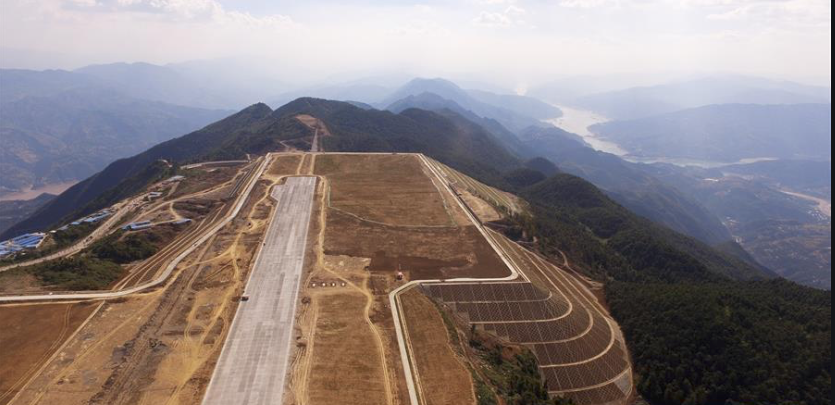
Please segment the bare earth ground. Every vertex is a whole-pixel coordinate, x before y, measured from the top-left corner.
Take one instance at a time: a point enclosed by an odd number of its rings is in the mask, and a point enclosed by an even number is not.
[[[219,184],[230,181],[238,171],[239,166],[227,166],[223,167],[200,167],[193,169],[186,170],[182,173],[186,178],[180,181],[175,191],[166,197],[167,200],[190,194],[200,192]]]
[[[295,174],[303,155],[298,154],[294,155],[279,156],[266,172],[270,176],[275,176],[291,174]]]
[[[301,114],[296,116],[296,120],[297,119],[312,129],[317,129],[321,131],[321,135],[330,136],[331,134],[325,124],[319,119],[309,115],[305,114]]]
[[[408,397],[387,294],[405,281],[394,280],[398,268],[406,274],[406,279],[466,276],[497,277],[508,275],[508,270],[454,201],[454,196],[442,190],[415,155],[306,155],[301,163],[302,173],[314,173],[324,177],[317,198],[322,202],[314,214],[320,221],[311,228],[317,239],[310,241],[316,253],[302,292],[302,302],[297,323],[298,329],[297,349],[290,385],[293,398],[285,398],[285,404],[407,404]],[[472,396],[472,385],[465,372],[462,391]]]
[[[188,177],[177,183],[169,183],[165,186],[170,189],[183,190],[191,183],[197,191],[191,194],[180,196],[151,203],[141,207],[135,218],[146,218],[159,211],[167,212],[176,217],[190,218],[194,221],[190,224],[178,226],[180,230],[180,236],[187,234],[200,234],[219,218],[226,214],[223,210],[231,209],[231,198],[230,193],[239,185],[249,172],[244,166],[234,170],[239,174],[235,176],[227,175],[193,179]],[[154,279],[165,268],[161,264],[171,257],[160,253],[140,263],[130,266],[129,271],[120,281],[115,284],[114,288],[122,288],[135,286]],[[204,168],[193,169],[192,172],[201,170],[213,173],[218,170],[231,168],[225,167],[220,169]],[[250,170],[254,170],[254,164],[249,164]],[[209,180],[219,182],[219,184],[211,184]],[[155,225],[154,229],[160,226]]]
[[[74,332],[83,321],[98,307],[98,303],[68,304],[29,304],[0,307],[0,358],[0,404],[6,404],[16,395],[18,391],[39,369]]]
[[[193,224],[174,226],[163,222],[184,218],[191,218],[195,224],[217,209],[228,196],[234,184],[233,178],[238,169],[226,167],[224,172],[212,173],[207,172],[219,169],[194,169],[187,171],[192,175],[179,182],[160,182],[151,186],[145,191],[155,190],[167,193],[164,198],[148,201],[142,197],[143,193],[127,202],[121,202],[115,205],[123,215],[113,226],[103,231],[100,237],[104,237],[125,224],[131,222],[147,220],[155,223],[155,227],[141,231],[160,234],[162,242],[170,241],[174,236],[170,231],[180,234],[191,230]],[[0,293],[23,293],[50,290],[50,286],[43,285],[38,279],[24,271],[13,270],[0,273]],[[138,266],[142,263],[125,264],[126,271],[121,279],[116,281],[111,287],[116,288],[135,285],[152,278],[157,273],[149,271],[148,266]],[[53,241],[48,239],[43,247],[48,247]],[[181,195],[186,190],[191,190],[191,194]],[[153,266],[155,271],[160,266]]]
[[[502,216],[494,207],[465,189],[460,189],[459,191],[462,198],[468,207],[470,207],[474,213],[482,223],[501,220]]]
[[[441,226],[455,226],[445,208],[440,195],[430,179],[423,174],[421,162],[413,155],[325,155],[317,157],[315,173],[328,177],[330,186],[330,207],[368,220],[390,225]]]
[[[496,253],[473,225],[463,225],[466,220],[460,208],[430,180],[417,158],[411,155],[328,155],[317,158],[316,173],[334,173],[327,176],[331,203],[350,201],[329,210],[324,250],[326,254],[371,258],[370,271],[392,273],[402,270],[410,280],[461,277],[502,277],[510,274]],[[408,198],[391,199],[391,195],[409,195],[414,187],[425,191]]]
[[[512,194],[481,183],[445,165],[430,158],[426,159],[435,167],[436,167],[457,192],[461,193],[468,192],[482,200],[485,203],[494,207],[500,207],[505,210],[518,213],[526,209],[524,201]],[[474,209],[478,206],[469,206]],[[470,201],[466,200],[469,205]]]
[[[366,270],[370,262],[369,258],[332,255],[327,255],[321,250],[327,235],[323,231],[333,210],[323,210],[327,179],[323,179],[316,196],[319,203],[314,211],[315,222],[311,224],[309,244],[312,256],[308,256],[308,273],[301,292],[302,302],[297,321],[297,349],[289,384],[292,394],[285,397],[285,404],[340,404],[353,405],[376,404],[404,404],[408,401],[390,311],[386,304],[386,294],[389,288],[387,280],[378,280]],[[310,173],[324,156],[308,156],[302,164],[304,173]]]
[[[405,327],[407,330],[416,368],[416,378],[419,382],[423,399],[427,405],[459,405],[472,404],[476,402],[471,374],[452,349],[449,334],[442,318],[435,305],[415,288],[400,295]]]
[[[81,330],[17,400],[16,404],[44,403],[79,404],[199,404],[220,349],[251,261],[273,203],[265,196],[270,181],[261,179],[237,218],[181,264],[167,287],[149,293],[109,302]]]
[[[553,294],[551,301],[563,307],[564,311],[557,319],[536,325],[529,321],[517,322],[523,319],[529,320],[534,318],[524,313],[511,310],[505,314],[485,312],[485,317],[512,319],[515,321],[496,327],[503,322],[483,322],[478,326],[513,343],[523,344],[535,353],[551,394],[569,397],[579,404],[623,404],[629,402],[633,389],[632,370],[623,336],[616,322],[612,320],[604,304],[601,286],[576,276],[567,263],[562,266],[557,266],[538,255],[525,249],[501,235],[495,234],[495,239],[521,271],[529,278],[531,283],[542,291],[549,291]],[[550,332],[540,326],[555,322]],[[540,332],[528,333],[535,330]]]
[[[296,325],[296,342],[284,405],[321,404],[408,404],[408,397],[387,294],[410,279],[462,277],[504,277],[510,272],[456,203],[452,194],[443,189],[413,155],[353,155],[279,154],[263,176],[237,218],[183,262],[165,288],[106,303],[15,400],[14,404],[55,403],[65,404],[199,404],[209,380],[273,203],[267,196],[268,187],[281,181],[283,175],[320,175],[313,213]],[[423,295],[407,296],[404,302],[408,331],[415,349],[422,393],[430,392],[431,404],[473,404],[472,380],[450,345],[442,317]],[[200,188],[198,197],[184,195],[153,205],[145,213],[174,212],[179,215],[213,215],[217,209],[199,203],[225,198],[234,183],[231,179],[218,188]],[[499,214],[491,205],[473,196],[471,205],[482,220]],[[39,330],[56,330],[61,324],[53,314]],[[397,270],[405,272],[405,280],[395,280]],[[0,327],[4,321],[4,308],[0,308]],[[182,184],[172,191],[179,194]]]
[[[32,274],[16,270],[10,270],[0,274],[0,294],[4,293],[8,294],[29,292],[43,290],[40,281]]]
[[[374,352],[381,350],[376,345],[373,332],[363,318],[364,309],[367,302],[366,297],[358,292],[346,292],[327,296],[321,295],[315,304],[317,313],[316,332],[313,340],[314,356],[311,366],[308,396],[310,404],[388,404],[383,367],[380,362],[380,357]]]
[[[301,114],[296,116],[297,119],[314,132],[309,142],[310,146],[307,150],[311,152],[321,152],[321,142],[320,137],[331,136],[331,134],[324,122],[317,118],[306,114]],[[287,145],[288,142],[281,142],[287,146],[293,146],[291,141],[291,145]]]

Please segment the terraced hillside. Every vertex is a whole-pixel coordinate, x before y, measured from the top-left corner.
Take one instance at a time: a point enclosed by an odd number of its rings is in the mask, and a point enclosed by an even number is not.
[[[442,174],[453,188],[457,190],[462,189],[489,203],[494,207],[508,213],[518,214],[524,210],[524,202],[514,195],[484,184],[451,168],[445,164],[429,159],[430,163],[436,167]]]
[[[569,267],[560,268],[493,231],[486,231],[498,253],[510,262],[520,276],[510,281],[453,280],[421,283],[418,289],[438,303],[473,331],[486,332],[506,342],[528,348],[536,357],[540,373],[551,396],[569,398],[578,404],[626,404],[633,391],[632,371],[624,339],[617,325],[592,291],[602,286],[574,273]],[[426,159],[427,164],[433,167],[438,180],[454,191],[457,197],[474,214],[478,200],[488,204],[507,215],[521,212],[526,208],[518,197],[485,185],[442,164]]]
[[[554,396],[570,398],[579,404],[624,404],[632,390],[632,376],[624,340],[616,324],[585,285],[572,275],[502,237],[497,237],[504,250],[523,273],[527,280],[507,282],[459,283],[439,283],[425,284],[421,287],[425,294],[442,304],[471,326],[481,331],[485,331],[507,341],[527,347],[536,355],[541,373],[546,381],[549,393]]]

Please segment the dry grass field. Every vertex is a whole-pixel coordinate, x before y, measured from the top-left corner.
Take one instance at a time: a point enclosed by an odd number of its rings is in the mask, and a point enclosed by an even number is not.
[[[442,318],[435,305],[417,290],[413,289],[400,295],[405,327],[408,334],[415,365],[417,369],[415,373],[426,405],[464,405],[476,403],[471,374],[452,349],[449,334]]]
[[[297,342],[292,368],[284,401],[287,405],[318,404],[405,404],[405,382],[400,371],[399,352],[393,341],[393,328],[388,309],[383,307],[387,291],[384,280],[381,282],[366,270],[371,259],[360,257],[326,255],[323,250],[328,213],[333,212],[324,208],[324,182],[320,182],[313,214],[314,220],[311,224],[306,261],[305,281],[300,294],[301,300],[296,320]],[[312,170],[313,156],[303,168]]]
[[[388,293],[405,281],[395,281],[395,271],[402,270],[408,279],[463,277],[504,277],[510,272],[454,200],[454,196],[437,185],[421,161],[414,155],[307,154],[300,164],[300,173],[314,173],[322,178],[314,215],[319,221],[310,229],[317,237],[308,241],[314,252],[302,291],[302,299],[297,322],[297,347],[290,384],[292,396],[285,398],[285,404],[407,404],[408,400],[391,311],[388,305]],[[419,325],[427,321],[426,342],[431,348],[428,353],[444,347],[450,353],[446,331],[434,306],[424,298],[413,306],[411,321]],[[457,404],[461,398],[469,398],[462,403],[473,403],[472,385],[465,368],[463,375],[460,369],[450,371],[466,389],[456,394],[441,394],[432,404]],[[425,364],[433,362],[433,358],[427,358]]]
[[[525,203],[518,197],[509,193],[484,184],[449,167],[441,163],[431,159],[427,159],[434,167],[438,169],[445,178],[454,188],[460,192],[466,191],[491,206],[510,212],[518,213],[525,210]],[[471,206],[475,210],[477,206]]]
[[[185,178],[176,184],[176,188],[166,196],[166,200],[175,199],[182,196],[202,192],[215,187],[219,184],[230,182],[238,172],[239,166],[227,166],[223,167],[200,167],[182,171]]]
[[[183,262],[167,288],[131,298],[112,301],[80,331],[79,336],[65,350],[64,357],[72,361],[55,362],[31,384],[31,388],[21,399],[21,403],[61,401],[65,404],[130,404],[143,403],[198,404],[212,371],[213,363],[218,355],[239,294],[270,208],[265,185],[256,188],[236,220]]]
[[[107,404],[199,404],[237,304],[237,300],[273,204],[266,194],[271,181],[261,179],[256,185],[237,217],[212,238],[183,261],[165,287],[127,298],[108,301],[56,358],[32,381],[16,403]]]
[[[316,158],[315,174],[327,177],[330,188],[329,207],[361,218],[367,221],[396,226],[455,226],[454,222],[445,208],[445,203],[437,188],[425,174],[421,162],[413,155],[324,155]]]
[[[296,174],[301,162],[303,155],[299,154],[293,154],[289,155],[278,155],[275,159],[271,166],[267,169],[266,174],[269,176],[276,176]]]
[[[20,305],[0,307],[0,369],[0,404],[5,404],[13,398],[23,386],[75,332],[97,307],[97,303],[80,303],[76,304],[44,304]]]
[[[365,222],[333,210],[329,216],[325,249],[327,254],[372,258],[370,269],[374,271],[393,273],[402,270],[411,280],[465,277],[503,277],[509,274],[507,268],[474,226],[447,229],[433,228],[396,228]]]
[[[475,226],[467,222],[465,215],[449,194],[436,186],[418,158],[413,155],[379,155],[326,155],[317,157],[315,173],[326,175],[331,208],[328,212],[325,245],[325,254],[371,258],[370,271],[392,273],[402,270],[411,280],[464,277],[505,277],[509,271]]]
[[[332,404],[361,405],[387,404],[384,370],[380,362],[379,351],[371,326],[363,319],[367,299],[364,295],[354,292],[342,292],[321,297],[317,302],[316,330],[312,343],[314,355],[312,359],[308,385],[308,403],[312,405],[328,405]]]

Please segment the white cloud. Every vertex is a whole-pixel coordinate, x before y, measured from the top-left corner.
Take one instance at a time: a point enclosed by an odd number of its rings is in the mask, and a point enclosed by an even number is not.
[[[663,7],[667,5],[673,4],[678,0],[560,0],[558,5],[565,8],[582,9],[620,9],[628,7],[657,7]],[[708,1],[726,1],[724,0],[705,0]],[[682,0],[686,2],[691,0]]]
[[[152,17],[177,21],[212,22],[223,24],[236,24],[260,27],[270,26],[277,27],[286,27],[295,24],[290,16],[278,14],[255,16],[247,12],[227,9],[216,0],[65,0],[58,3],[60,9],[69,14],[75,13],[92,12],[114,16],[121,14],[142,14]]]
[[[144,61],[162,64],[187,60],[256,55],[275,59],[269,69],[285,69],[308,76],[366,69],[406,68],[424,75],[439,75],[451,71],[464,73],[487,71],[530,82],[561,74],[622,71],[712,69],[747,73],[829,77],[831,62],[830,4],[823,0],[471,0],[452,2],[430,2],[428,6],[404,2],[314,2],[270,2],[250,0],[0,0],[0,47],[71,55],[72,66],[121,61]]]
[[[394,35],[420,37],[433,36],[433,37],[450,35],[450,31],[447,29],[431,21],[415,20],[407,24],[399,25],[387,31],[387,33]]]
[[[521,18],[527,13],[526,10],[514,5],[507,6],[507,8],[500,12],[494,12],[482,11],[472,22],[476,25],[486,27],[508,27],[516,25],[525,25],[525,21]]]
[[[559,2],[560,7],[573,8],[593,8],[616,5],[619,2],[616,0],[563,0]]]
[[[473,21],[473,23],[480,26],[491,27],[506,27],[512,25],[511,19],[506,15],[502,13],[498,12],[492,12],[482,11]]]
[[[475,2],[476,4],[485,5],[495,5],[510,4],[514,4],[517,2],[514,0],[476,0]]]
[[[97,1],[95,0],[69,0],[73,3],[79,6],[87,7],[91,7],[97,5]]]
[[[722,21],[749,22],[772,25],[790,25],[796,27],[831,27],[831,3],[827,0],[750,1],[738,1],[723,3],[706,17],[711,20]]]
[[[512,5],[505,9],[504,13],[509,16],[518,18],[526,14],[526,10],[522,9],[522,8]]]

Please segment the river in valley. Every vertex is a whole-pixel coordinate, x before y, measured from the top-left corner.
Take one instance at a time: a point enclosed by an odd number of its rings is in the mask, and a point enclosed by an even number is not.
[[[695,166],[703,168],[716,168],[738,164],[748,164],[777,159],[769,157],[755,157],[742,159],[734,162],[727,162],[671,157],[657,157],[632,155],[625,149],[613,141],[601,138],[594,133],[591,128],[595,124],[606,122],[610,119],[592,111],[563,106],[557,106],[563,113],[562,117],[545,120],[549,123],[564,130],[581,136],[587,144],[596,150],[616,155],[628,161],[635,163],[666,163],[678,166]]]

